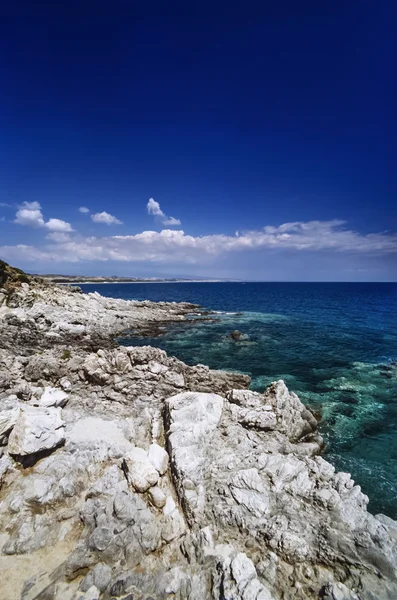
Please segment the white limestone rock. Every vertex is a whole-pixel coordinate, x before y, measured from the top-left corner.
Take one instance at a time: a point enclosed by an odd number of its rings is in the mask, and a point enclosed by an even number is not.
[[[155,468],[159,473],[160,475],[164,475],[168,468],[169,460],[169,456],[165,449],[156,443],[152,443],[149,448],[148,455],[149,460]]]
[[[67,402],[68,398],[68,394],[64,391],[58,388],[48,386],[44,388],[44,392],[38,402],[40,406],[47,407],[63,407]]]
[[[126,454],[123,463],[123,468],[126,474],[127,480],[136,491],[143,493],[157,484],[159,478],[159,474],[149,459],[147,452],[141,448],[135,447]]]
[[[19,416],[20,411],[19,402],[11,402],[6,404],[4,409],[0,411],[0,439],[7,436],[15,425]]]
[[[166,400],[166,406],[169,423],[168,443],[171,450],[173,463],[176,473],[178,487],[183,494],[188,518],[194,521],[204,509],[205,499],[205,491],[202,483],[203,469],[206,465],[207,457],[207,449],[211,442],[211,435],[216,430],[221,418],[224,400],[220,395],[204,393],[185,392],[171,397]]]
[[[61,408],[45,408],[25,406],[21,410],[15,425],[9,437],[8,450],[9,454],[23,456],[36,453],[54,448],[60,445],[65,439],[64,423],[61,416]]]
[[[183,388],[185,385],[185,381],[182,373],[174,372],[176,371],[168,371],[164,373],[164,378],[166,382],[178,388]]]
[[[233,497],[238,504],[243,506],[256,517],[264,516],[268,512],[269,506],[269,493],[260,476],[257,469],[254,468],[238,471],[231,479],[229,486]]]
[[[186,529],[185,521],[179,508],[177,506],[174,510],[165,515],[164,522],[161,534],[164,541],[168,543],[179,537],[185,533]]]
[[[169,367],[153,360],[148,363],[148,368],[151,373],[156,375],[163,374],[169,370]]]
[[[149,498],[152,505],[159,509],[163,508],[166,504],[167,497],[166,496],[162,490],[162,489],[157,486],[153,487],[149,490]]]
[[[245,553],[241,552],[237,553],[233,547],[228,547],[228,555],[224,557],[218,554],[218,565],[213,577],[214,581],[213,588],[213,597],[226,600],[278,600],[258,578],[257,572],[251,559]]]
[[[63,390],[67,391],[71,391],[70,390],[72,386],[71,382],[65,377],[63,377],[60,381],[59,383]]]

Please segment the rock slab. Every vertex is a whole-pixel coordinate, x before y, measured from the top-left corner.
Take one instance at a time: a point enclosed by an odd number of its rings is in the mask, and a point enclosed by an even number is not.
[[[61,409],[57,408],[44,408],[25,406],[20,410],[18,418],[10,435],[8,445],[8,450],[9,454],[23,456],[34,454],[57,447],[64,441],[65,437],[64,423],[61,416]]]

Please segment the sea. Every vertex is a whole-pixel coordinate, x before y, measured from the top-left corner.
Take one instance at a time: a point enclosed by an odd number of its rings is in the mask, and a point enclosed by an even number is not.
[[[320,429],[326,441],[325,457],[339,470],[350,472],[355,481],[370,498],[368,509],[374,514],[381,512],[397,520],[397,283],[288,283],[190,282],[182,283],[95,284],[79,286],[86,292],[96,291],[105,296],[127,299],[162,301],[186,301],[199,304],[207,309],[216,311],[216,322],[195,322],[169,325],[162,336],[151,338],[127,338],[118,340],[125,345],[153,345],[191,365],[201,363],[212,368],[243,372],[252,376],[252,390],[263,391],[272,381],[283,379],[291,391],[295,392],[305,404],[321,414]],[[229,334],[236,329],[244,335],[239,341],[234,341]]]

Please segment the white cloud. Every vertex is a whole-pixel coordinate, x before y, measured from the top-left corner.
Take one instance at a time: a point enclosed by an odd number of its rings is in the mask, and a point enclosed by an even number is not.
[[[51,231],[62,232],[69,232],[73,231],[71,225],[65,221],[51,217],[47,222],[44,219],[41,209],[41,205],[37,202],[24,202],[18,210],[14,219],[14,223],[35,228],[46,228]]]
[[[14,222],[20,225],[34,227],[36,228],[43,227],[45,223],[41,210],[41,205],[37,202],[24,202],[17,212]]]
[[[3,208],[11,208],[12,206],[11,204],[4,202],[0,202],[0,207]]]
[[[160,204],[152,198],[150,198],[147,204],[147,209],[149,214],[156,216],[158,216],[164,218],[166,217],[160,207]]]
[[[177,225],[181,225],[181,221],[180,220],[173,217],[170,217],[166,219],[162,222],[166,225],[171,225],[169,226]]]
[[[58,243],[62,243],[70,241],[70,237],[68,233],[58,232],[54,231],[56,232],[49,233],[46,237],[49,239]]]
[[[121,221],[114,216],[104,211],[100,213],[98,213],[92,214],[91,217],[92,221],[96,223],[100,223],[110,225],[115,225],[122,224],[122,221]]]
[[[91,211],[86,207],[83,206],[78,209],[80,211],[78,212],[84,213],[88,213]]]
[[[162,262],[177,264],[201,264],[213,262],[220,255],[246,251],[269,252],[273,255],[275,251],[310,252],[322,252],[366,254],[366,256],[376,256],[397,253],[397,234],[383,232],[379,233],[362,234],[346,228],[343,220],[319,221],[286,223],[279,226],[267,226],[259,230],[240,232],[238,236],[221,234],[202,236],[191,236],[180,230],[144,231],[135,235],[96,237],[65,241],[60,247],[51,243],[41,249],[24,246],[0,246],[0,256],[11,259],[39,260],[44,259],[59,262],[97,261]]]
[[[73,231],[72,227],[71,227],[70,223],[64,221],[59,219],[54,218],[50,218],[48,222],[45,223],[45,227],[51,231],[58,232],[69,232]]]
[[[160,218],[164,225],[173,226],[181,225],[181,221],[171,216],[169,218],[161,209],[159,203],[152,198],[150,198],[147,204],[147,209],[148,213],[156,217]]]

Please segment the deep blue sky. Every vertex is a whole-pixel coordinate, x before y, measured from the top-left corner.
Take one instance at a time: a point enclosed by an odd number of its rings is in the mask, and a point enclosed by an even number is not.
[[[393,2],[289,2],[200,5],[176,4],[169,10],[164,3],[115,2],[20,2],[0,8],[2,94],[0,99],[1,137],[0,203],[11,205],[0,207],[0,256],[29,270],[89,273],[200,275],[254,279],[397,279],[396,147],[395,26],[397,11]],[[285,245],[283,239],[254,241],[263,227],[295,222],[330,221],[336,219],[347,224],[285,228],[291,233],[314,230],[314,238]],[[171,228],[193,238],[136,240],[111,236],[132,236],[148,230],[157,232]],[[164,226],[164,219],[147,214],[146,204],[152,196],[164,212],[181,221],[182,225]],[[24,202],[41,204],[26,208],[41,211],[43,218],[19,219],[15,215]],[[98,223],[91,217],[106,210],[123,224]],[[235,230],[247,238],[247,243],[234,248]],[[319,238],[344,235],[323,247]],[[225,239],[196,240],[197,236],[228,235]],[[62,220],[66,225],[45,226],[51,217]],[[47,238],[49,232],[65,232],[55,240]],[[91,213],[78,213],[80,206],[88,207]]]

